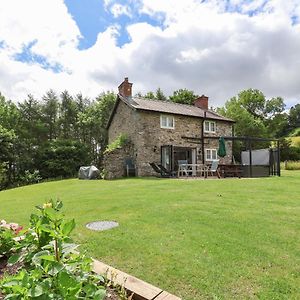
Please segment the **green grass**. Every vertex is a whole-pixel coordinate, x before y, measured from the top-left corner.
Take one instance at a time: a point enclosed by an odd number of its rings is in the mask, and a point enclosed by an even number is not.
[[[75,217],[77,225],[74,237],[90,255],[102,261],[169,291],[187,300],[202,299],[300,299],[300,273],[300,183],[300,171],[284,171],[281,178],[206,180],[132,179],[109,181],[80,181],[75,179],[39,184],[0,192],[0,219],[27,224],[34,205],[44,202],[48,199],[57,197],[64,201],[66,218]],[[93,232],[86,229],[84,224],[94,220],[115,220],[120,223],[120,227],[104,232]]]
[[[295,147],[300,147],[300,136],[296,136],[292,137],[288,137],[288,139],[291,141],[291,145]]]

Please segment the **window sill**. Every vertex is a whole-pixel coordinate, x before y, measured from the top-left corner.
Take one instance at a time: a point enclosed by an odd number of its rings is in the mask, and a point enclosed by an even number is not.
[[[211,133],[216,134],[216,131],[204,131],[204,133]]]

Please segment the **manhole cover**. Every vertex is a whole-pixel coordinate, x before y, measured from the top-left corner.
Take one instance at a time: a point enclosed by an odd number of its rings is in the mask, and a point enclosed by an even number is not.
[[[95,221],[87,224],[86,227],[91,230],[102,231],[110,229],[116,227],[120,226],[119,225],[117,222],[113,221]]]

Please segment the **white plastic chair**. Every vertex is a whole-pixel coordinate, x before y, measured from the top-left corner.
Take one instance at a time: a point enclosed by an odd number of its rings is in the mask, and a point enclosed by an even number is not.
[[[211,175],[212,176],[214,176],[214,174],[217,174],[218,178],[220,178],[220,174],[218,169],[219,161],[220,160],[213,160],[211,166],[208,168],[207,173]]]

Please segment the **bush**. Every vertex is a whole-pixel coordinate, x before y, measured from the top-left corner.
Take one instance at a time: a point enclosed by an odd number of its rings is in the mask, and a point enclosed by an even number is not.
[[[40,173],[43,178],[51,178],[64,177],[62,178],[74,177],[78,172],[79,167],[90,163],[90,158],[88,152],[87,146],[77,141],[67,140],[55,140],[48,143],[39,149],[37,156],[37,166],[39,167]]]
[[[39,170],[34,170],[32,173],[28,170],[26,170],[24,176],[21,177],[21,182],[27,185],[37,183],[43,178],[40,175],[40,174]]]
[[[289,139],[291,142],[291,146],[292,146],[300,148],[300,136],[296,136],[294,137],[290,137]]]
[[[294,137],[300,136],[300,128],[297,128],[294,130],[293,131],[289,136]]]
[[[117,149],[119,149],[123,147],[123,146],[129,142],[127,135],[123,134],[120,134],[113,142],[109,144],[104,152],[104,154],[112,152]]]
[[[284,169],[289,170],[300,170],[300,161],[285,161],[284,164]]]
[[[283,139],[280,140],[280,157],[281,161],[285,161],[287,160],[292,161],[296,161],[300,160],[300,148],[292,146],[291,145],[291,141],[288,139],[283,138]]]

